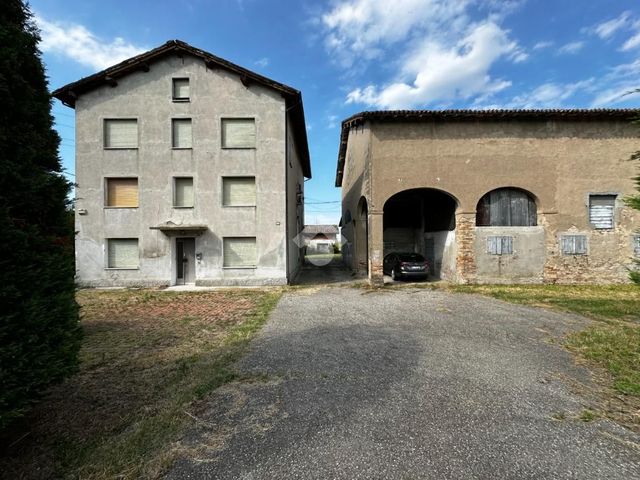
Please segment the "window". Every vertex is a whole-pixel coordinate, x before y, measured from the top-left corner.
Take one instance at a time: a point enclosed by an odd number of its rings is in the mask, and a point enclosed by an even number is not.
[[[108,178],[106,181],[106,207],[127,208],[138,207],[138,178]]]
[[[509,236],[488,236],[487,239],[487,253],[494,255],[500,255],[513,254],[513,237]]]
[[[640,235],[635,235],[633,238],[633,247],[634,255],[640,257]]]
[[[222,121],[222,148],[255,148],[256,131],[255,124],[255,120],[252,118],[224,118]]]
[[[104,147],[114,149],[129,149],[138,148],[138,128],[137,119],[104,119]]]
[[[174,78],[172,86],[172,95],[173,101],[179,102],[182,101],[189,101],[190,97],[189,78]]]
[[[596,229],[600,229],[604,230],[609,229],[613,229],[614,225],[614,211],[616,195],[589,195],[589,220],[592,226]]]
[[[562,235],[561,238],[561,251],[563,255],[587,255],[587,240],[586,235]]]
[[[530,194],[522,190],[511,188],[501,188],[490,192],[484,195],[480,200],[477,206],[476,221],[476,226],[537,226],[537,210],[535,201]]]
[[[255,177],[223,177],[223,206],[256,206],[256,192]]]
[[[107,266],[110,268],[135,269],[139,267],[139,259],[138,238],[120,238],[118,239],[107,239],[108,259]]]
[[[174,177],[174,207],[194,207],[194,200],[193,177]]]
[[[188,149],[192,148],[192,124],[191,119],[186,118],[182,119],[172,119],[172,147],[176,149]]]
[[[223,239],[223,267],[255,267],[257,262],[256,257],[256,237],[228,237]]]

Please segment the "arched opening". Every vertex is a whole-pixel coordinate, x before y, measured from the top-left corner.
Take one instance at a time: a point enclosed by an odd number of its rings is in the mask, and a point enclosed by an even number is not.
[[[454,197],[440,190],[428,188],[420,188],[399,192],[388,199],[384,205],[383,222],[383,234],[384,256],[393,253],[419,253],[426,258],[432,278],[454,279],[456,272],[455,214],[458,203]]]
[[[532,194],[522,189],[511,187],[494,189],[487,193],[479,200],[476,210],[476,226],[537,226],[537,208],[535,199]]]
[[[354,227],[356,250],[356,269],[359,273],[368,274],[368,207],[366,197],[361,197],[357,209],[357,217],[354,221],[355,229]]]

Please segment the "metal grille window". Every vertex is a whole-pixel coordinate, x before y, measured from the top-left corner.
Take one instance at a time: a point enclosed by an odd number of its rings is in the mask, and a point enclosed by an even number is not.
[[[513,237],[509,236],[488,236],[487,239],[487,253],[494,255],[502,255],[513,254]]]
[[[190,93],[189,78],[174,78],[172,88],[173,89],[172,94],[174,101],[188,101],[190,97]]]
[[[535,201],[527,192],[513,188],[501,188],[490,192],[484,195],[478,203],[476,214],[476,226],[537,226],[537,209]]]
[[[561,251],[563,255],[587,255],[587,239],[586,235],[562,235],[561,238]]]
[[[104,119],[104,148],[121,149],[129,149],[138,147],[138,130],[137,119]]]
[[[110,207],[127,208],[138,207],[138,178],[108,178],[106,181],[106,206]]]
[[[176,177],[174,180],[174,207],[194,207],[194,200],[193,177]]]
[[[614,226],[614,215],[616,195],[589,195],[589,220],[592,226],[597,229],[612,229]]]
[[[255,119],[251,118],[224,118],[222,121],[222,148],[255,148],[256,134]]]
[[[107,244],[108,268],[119,268],[134,269],[139,267],[139,259],[138,238],[120,238],[118,239],[108,239]]]
[[[180,148],[187,149],[192,148],[192,121],[188,118],[183,118],[179,119],[172,119],[172,148]]]
[[[251,267],[255,267],[257,262],[256,245],[256,237],[227,237],[223,239],[223,267],[238,267],[242,268]]]
[[[256,190],[255,177],[225,177],[223,180],[223,206],[256,206]]]

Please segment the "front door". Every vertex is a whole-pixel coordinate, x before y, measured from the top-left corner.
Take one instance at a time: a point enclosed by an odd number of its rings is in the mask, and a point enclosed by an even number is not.
[[[176,265],[177,269],[176,282],[178,284],[187,284],[195,282],[195,238],[176,238]]]

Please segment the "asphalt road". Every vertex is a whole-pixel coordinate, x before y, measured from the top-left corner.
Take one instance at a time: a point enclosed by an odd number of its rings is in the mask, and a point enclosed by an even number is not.
[[[237,366],[246,379],[223,387],[211,397],[192,432],[181,443],[181,457],[166,476],[170,479],[228,478],[239,479],[578,479],[640,479],[640,437],[604,419],[587,423],[578,418],[586,403],[569,387],[574,381],[590,386],[590,375],[555,341],[569,331],[586,326],[586,319],[508,304],[482,297],[411,288],[371,291],[345,286],[304,289],[285,295],[248,354]]]

